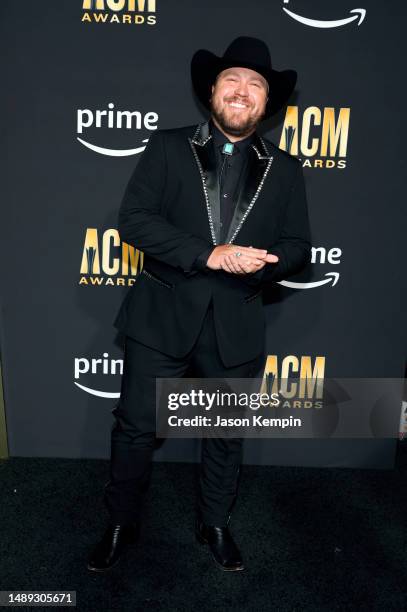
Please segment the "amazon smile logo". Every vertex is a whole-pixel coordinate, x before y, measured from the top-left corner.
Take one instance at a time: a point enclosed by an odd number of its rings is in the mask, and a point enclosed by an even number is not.
[[[311,282],[297,282],[284,280],[277,283],[283,286],[295,289],[311,289],[327,285],[334,287],[339,282],[340,273],[336,271],[329,271],[324,274],[322,279]],[[341,263],[342,250],[339,248],[332,248],[328,250],[323,247],[312,247],[311,252],[311,263],[316,264],[336,266]]]
[[[91,395],[107,399],[114,399],[120,397],[120,392],[114,391],[106,391],[102,389],[106,386],[104,380],[107,377],[116,377],[116,385],[120,388],[120,380],[117,380],[123,373],[123,359],[112,359],[106,351],[101,358],[94,358],[78,357],[74,359],[74,384],[83,391]],[[87,382],[91,376],[93,380],[85,385],[78,382],[81,376],[86,376]]]
[[[98,133],[94,131],[102,129],[106,138],[110,138],[109,130],[133,130],[147,130],[152,131],[157,129],[158,114],[152,111],[148,112],[143,115],[140,111],[116,110],[114,103],[108,103],[108,109],[104,110],[78,109],[76,119],[77,138],[78,142],[85,147],[99,154],[116,157],[132,156],[141,153],[145,148],[149,138],[139,139],[138,146],[133,146],[129,148],[116,148],[103,146],[96,142],[90,142],[89,137],[83,138],[84,130],[89,130],[89,133],[98,141]]]
[[[349,11],[350,15],[351,16],[340,19],[332,20],[322,20],[312,19],[298,14],[290,10],[284,6],[283,11],[293,19],[309,27],[322,28],[333,28],[340,27],[356,22],[359,27],[364,20],[366,15],[366,9],[360,8],[356,8]],[[284,0],[284,5],[288,4],[290,0]]]

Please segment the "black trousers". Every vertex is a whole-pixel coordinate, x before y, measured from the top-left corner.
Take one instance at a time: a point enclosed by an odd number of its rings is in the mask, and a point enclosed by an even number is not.
[[[120,402],[113,411],[115,422],[111,436],[110,479],[105,486],[104,499],[112,523],[129,523],[140,519],[145,494],[149,485],[155,441],[155,421],[156,415],[155,392],[155,378],[184,377],[188,370],[188,376],[202,378],[249,378],[257,375],[264,366],[264,346],[259,348],[259,355],[255,359],[231,368],[225,367],[219,354],[213,317],[213,308],[211,302],[195,345],[184,358],[174,358],[126,337]],[[228,524],[232,508],[236,500],[242,453],[243,440],[239,438],[203,438],[199,481],[198,510],[205,524],[223,526]]]

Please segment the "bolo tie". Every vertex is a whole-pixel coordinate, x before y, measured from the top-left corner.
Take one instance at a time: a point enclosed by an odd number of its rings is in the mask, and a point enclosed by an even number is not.
[[[233,155],[234,149],[235,147],[233,143],[227,142],[223,144],[222,151],[223,157],[221,169],[219,175],[219,191],[220,193],[222,182],[222,178],[224,170],[227,157],[231,157]]]

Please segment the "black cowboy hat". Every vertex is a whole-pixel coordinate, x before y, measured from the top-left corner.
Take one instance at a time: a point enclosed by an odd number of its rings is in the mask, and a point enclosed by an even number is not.
[[[279,111],[285,104],[293,91],[297,80],[297,73],[292,70],[277,71],[272,68],[270,53],[266,44],[257,38],[242,36],[233,40],[224,53],[222,57],[217,56],[209,51],[200,48],[193,56],[191,63],[191,74],[193,86],[196,94],[200,101],[206,108],[210,109],[211,87],[220,72],[231,67],[242,67],[251,69],[259,73],[267,80],[269,87],[268,99],[263,120]]]

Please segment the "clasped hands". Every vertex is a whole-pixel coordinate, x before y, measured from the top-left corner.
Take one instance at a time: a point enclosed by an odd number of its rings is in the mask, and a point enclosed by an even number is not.
[[[250,247],[239,246],[234,244],[228,244],[215,247],[208,259],[207,263],[207,267],[214,270],[221,269],[228,272],[239,274],[246,274],[256,272],[264,267],[266,263],[277,263],[279,258],[275,255],[268,253],[267,250]],[[239,256],[235,255],[240,252]]]

